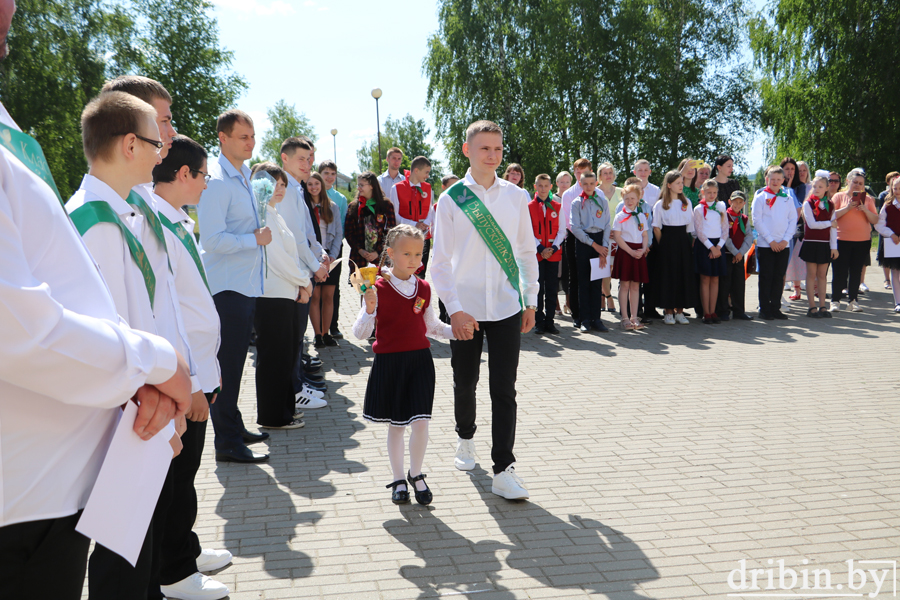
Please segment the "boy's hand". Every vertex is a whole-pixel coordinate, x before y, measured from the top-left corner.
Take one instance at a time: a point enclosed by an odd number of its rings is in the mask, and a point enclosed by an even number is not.
[[[377,304],[377,293],[375,287],[369,287],[364,294],[364,298],[366,306],[366,311],[368,314],[372,314],[375,312]]]
[[[535,310],[526,308],[523,313],[522,320],[521,333],[525,334],[529,332],[534,328],[535,324]]]
[[[311,284],[307,286],[300,288],[297,300],[297,302],[303,304],[307,304],[311,298],[312,288]]]
[[[208,420],[209,414],[209,404],[204,393],[201,391],[192,394],[192,401],[190,410],[186,413],[185,417],[192,422],[203,422]]]
[[[894,244],[900,244],[900,235],[896,234],[895,234],[891,236],[891,239]]]
[[[183,445],[179,434],[175,433],[169,441],[171,447],[173,451],[173,458],[177,457],[183,449]]]
[[[544,259],[548,259],[553,255],[553,251],[552,248],[545,248],[542,252],[541,254]]]
[[[606,261],[605,260],[605,256],[606,258],[609,254],[609,248],[603,246],[599,246],[599,248],[597,251],[599,255],[600,253],[601,258],[604,258],[603,262],[601,266],[605,266]]]
[[[254,231],[256,239],[258,245],[265,246],[271,243],[272,239],[272,235],[271,230],[267,227],[263,227]]]
[[[733,259],[733,263],[737,263],[741,261],[743,258],[743,254],[739,252],[739,253],[734,256]]]

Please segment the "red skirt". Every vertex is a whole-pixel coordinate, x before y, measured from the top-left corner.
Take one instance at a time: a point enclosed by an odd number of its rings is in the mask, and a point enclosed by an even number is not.
[[[636,259],[628,253],[620,249],[615,255],[612,271],[612,277],[621,281],[633,281],[641,283],[649,283],[649,278],[646,255]],[[644,247],[642,243],[628,243],[629,247],[634,250],[640,250]]]

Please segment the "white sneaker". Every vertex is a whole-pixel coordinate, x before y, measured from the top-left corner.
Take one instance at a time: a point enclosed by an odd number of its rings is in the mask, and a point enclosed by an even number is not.
[[[789,301],[788,303],[782,296],[781,301],[781,312],[786,313],[790,312],[791,308]]]
[[[805,280],[801,280],[800,282],[800,286],[802,291],[806,291],[806,282]]]
[[[302,388],[302,392],[309,396],[320,398],[324,398],[325,392],[316,389],[311,387],[304,383]]]
[[[834,302],[834,301],[830,303],[830,307],[829,311],[832,312],[840,312],[841,308],[840,303],[838,302]]]
[[[517,475],[514,469],[514,465],[510,465],[507,469],[500,473],[493,475],[492,492],[493,493],[509,500],[516,500],[527,499],[529,495],[528,491],[525,489],[523,481]]]
[[[784,291],[791,291],[792,289],[792,284],[790,281],[786,281],[784,287]]]
[[[676,313],[674,316],[675,321],[679,324],[681,324],[685,325],[689,324],[689,320],[685,317],[683,313]]]
[[[870,291],[868,286],[867,286],[864,282],[860,283],[859,288],[858,287],[859,292],[863,292],[866,293]]]
[[[209,577],[198,572],[172,585],[164,585],[160,586],[162,592],[165,597],[170,599],[187,600],[219,600],[226,597],[230,592],[227,586]]]
[[[214,571],[222,568],[230,563],[233,558],[233,554],[227,550],[207,549],[202,549],[201,553],[196,559],[198,570],[203,573]]]
[[[897,304],[895,307],[893,312],[896,313],[900,314],[900,304]]]
[[[301,411],[296,411],[295,409],[295,412],[293,416],[294,419],[301,419],[306,415]]]
[[[306,389],[305,389],[295,395],[295,407],[297,410],[321,408],[327,406],[327,401],[319,397],[309,394]]]
[[[851,301],[849,304],[849,308],[851,312],[863,312],[863,310],[859,305],[857,301]]]
[[[675,323],[674,315],[670,314],[665,314],[663,319],[663,323],[669,325],[674,325]]]
[[[475,450],[474,441],[470,439],[466,439],[458,438],[457,448],[454,462],[454,466],[459,470],[469,471],[473,469],[476,463],[475,458]]]

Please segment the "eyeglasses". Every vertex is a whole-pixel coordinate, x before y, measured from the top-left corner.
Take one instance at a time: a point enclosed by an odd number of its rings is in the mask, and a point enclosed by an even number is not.
[[[191,172],[195,173],[202,174],[204,178],[204,182],[207,183],[211,180],[211,175],[205,172],[198,170],[194,169],[190,169]]]
[[[156,147],[156,153],[159,154],[164,146],[165,145],[162,141],[154,140],[141,136],[137,134],[134,134],[136,138],[137,138],[151,145]]]
[[[838,179],[829,179],[828,182],[831,183],[840,184],[840,180]]]

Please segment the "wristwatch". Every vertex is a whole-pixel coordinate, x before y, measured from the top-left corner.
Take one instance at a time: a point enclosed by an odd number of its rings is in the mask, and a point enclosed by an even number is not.
[[[536,312],[537,308],[536,306],[532,305],[528,305],[524,307],[527,310],[532,310]]]

